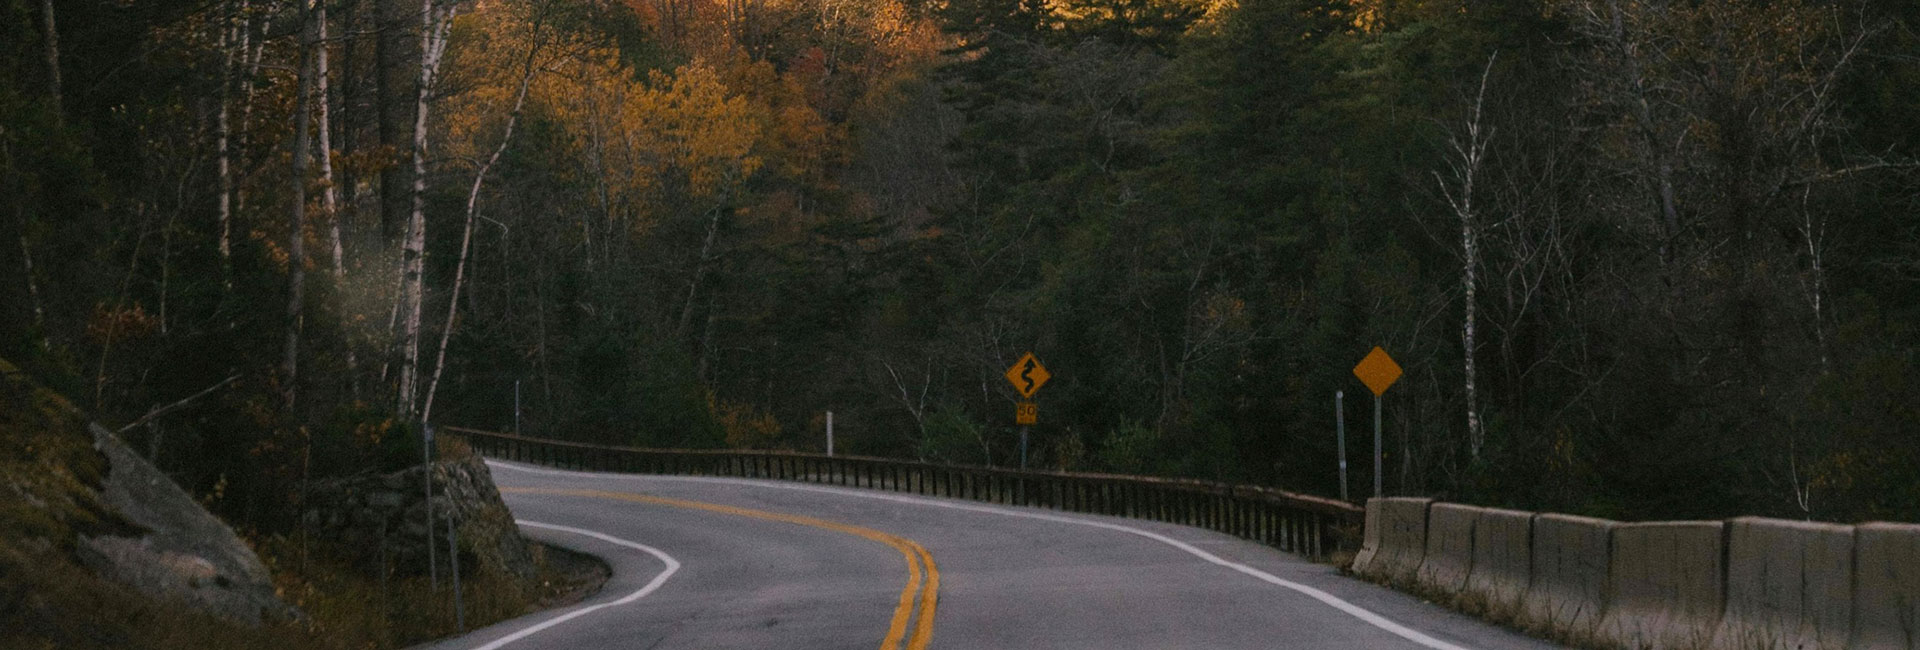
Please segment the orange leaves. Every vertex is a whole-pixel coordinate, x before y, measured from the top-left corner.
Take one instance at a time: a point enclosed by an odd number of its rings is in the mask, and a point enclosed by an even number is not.
[[[752,106],[721,83],[713,69],[697,64],[679,67],[671,76],[657,72],[651,73],[649,87],[626,104],[622,122],[631,127],[628,135],[663,174],[684,174],[689,195],[701,199],[732,188],[761,167],[763,160],[752,152],[763,131]]]
[[[714,418],[723,428],[727,445],[735,449],[769,449],[775,447],[781,431],[779,421],[769,412],[752,404],[717,399],[709,393],[708,406]]]
[[[88,336],[98,342],[108,343],[116,341],[137,340],[145,338],[158,328],[159,324],[158,318],[144,310],[142,305],[136,303],[130,307],[110,307],[104,304],[98,304],[89,318],[86,327]]]
[[[726,87],[713,69],[697,63],[679,68],[672,73],[651,72],[645,81],[636,80],[611,51],[593,51],[576,58],[565,67],[572,78],[553,79],[541,85],[541,98],[567,124],[577,146],[587,158],[600,160],[611,192],[633,202],[644,202],[648,195],[669,186],[682,187],[689,196],[702,199],[730,190],[761,168],[763,160],[753,152],[763,130],[749,102]]]
[[[757,78],[737,69],[723,71],[701,60],[668,72],[652,71],[642,80],[620,62],[617,52],[592,49],[566,60],[536,86],[536,98],[566,126],[581,159],[591,161],[613,197],[645,216],[646,206],[686,198],[704,201],[733,194],[766,164],[765,150],[770,135],[809,126],[806,116],[782,114],[750,94],[736,90],[728,81]]]
[[[448,155],[457,160],[476,161],[485,157],[498,142],[529,66],[537,70],[556,57],[557,53],[575,45],[576,38],[564,35],[534,13],[535,9],[526,3],[482,3],[454,20],[452,37],[455,45],[449,49],[452,61],[446,66],[442,83],[462,90],[445,98],[436,116],[444,122]]]
[[[898,0],[623,0],[654,49],[640,55],[584,32],[549,35],[554,58],[541,60],[530,89],[528,110],[561,128],[576,178],[592,189],[604,219],[638,233],[651,232],[662,220],[708,212],[717,206],[731,213],[780,222],[816,207],[776,197],[837,188],[837,177],[852,156],[847,120],[894,94],[902,80],[922,76],[950,41],[933,20]],[[490,142],[505,100],[514,89],[505,79],[517,76],[532,40],[521,11],[508,2],[479,5],[456,25],[458,79],[448,79],[447,87],[462,89],[443,116],[451,158],[470,159],[473,142]],[[646,69],[663,60],[685,62],[668,68]]]

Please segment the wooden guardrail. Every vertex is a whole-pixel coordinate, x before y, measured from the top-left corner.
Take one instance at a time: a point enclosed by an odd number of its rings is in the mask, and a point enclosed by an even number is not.
[[[1281,550],[1315,557],[1358,548],[1364,510],[1341,501],[1254,486],[1194,480],[1104,474],[1030,471],[930,463],[881,458],[772,451],[651,449],[568,442],[443,425],[439,431],[462,436],[484,456],[571,469],[673,475],[718,476],[786,480],[907,492],[918,494],[1161,521],[1201,527],[1270,545]]]

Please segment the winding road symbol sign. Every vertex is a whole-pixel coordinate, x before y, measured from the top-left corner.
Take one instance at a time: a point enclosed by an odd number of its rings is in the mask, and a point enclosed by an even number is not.
[[[1028,352],[1006,372],[1005,376],[1015,389],[1022,397],[1031,398],[1041,386],[1045,384],[1051,376],[1032,353]]]

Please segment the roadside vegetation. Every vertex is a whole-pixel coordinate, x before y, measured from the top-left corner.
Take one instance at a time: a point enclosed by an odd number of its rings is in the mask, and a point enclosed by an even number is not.
[[[75,544],[79,535],[141,535],[139,527],[123,519],[101,500],[99,489],[108,467],[94,447],[83,415],[66,399],[34,385],[14,365],[0,362],[0,488],[0,592],[0,648],[45,649],[133,648],[334,650],[403,647],[455,633],[456,623],[449,589],[432,590],[428,576],[409,571],[385,578],[338,559],[341,550],[302,544],[290,536],[252,534],[249,542],[268,564],[282,599],[302,610],[303,618],[251,627],[147,596],[128,586],[104,579],[78,561]],[[607,576],[604,564],[576,553],[535,545],[536,576],[526,581],[489,571],[469,571],[463,591],[469,629],[590,596]]]
[[[999,465],[1017,462],[1016,395],[1000,374],[1028,350],[1049,368],[1030,454],[1043,467],[1207,478],[1336,495],[1333,394],[1347,392],[1349,458],[1364,459],[1369,405],[1348,369],[1377,344],[1408,370],[1385,398],[1387,492],[1626,519],[1767,515],[1837,520],[1920,519],[1920,377],[1920,239],[1919,6],[1908,0],[1653,1],[1147,0],[525,0],[224,0],[193,2],[0,1],[0,352],[108,425],[288,568],[287,540],[300,540],[302,491],[320,478],[391,470],[420,459],[421,421],[633,446],[821,449],[832,410],[839,452]],[[321,592],[359,588],[310,576],[295,596],[323,611],[364,602]]]

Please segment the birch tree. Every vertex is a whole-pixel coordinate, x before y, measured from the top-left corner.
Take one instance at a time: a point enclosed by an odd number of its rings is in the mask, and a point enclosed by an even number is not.
[[[1447,175],[1434,171],[1434,176],[1460,228],[1461,262],[1460,277],[1463,307],[1461,334],[1463,354],[1463,389],[1471,460],[1478,461],[1485,442],[1485,432],[1479,409],[1476,357],[1477,346],[1477,297],[1479,281],[1481,223],[1475,207],[1476,185],[1485,162],[1491,131],[1483,122],[1486,91],[1497,53],[1489,58],[1467,118],[1460,131],[1451,132],[1446,144]]]
[[[311,49],[316,45],[306,34],[311,28],[311,0],[300,0],[298,48],[295,89],[294,124],[291,170],[291,192],[288,243],[289,286],[282,368],[283,398],[290,409],[297,399],[299,345],[303,319],[305,291],[305,264],[306,192],[311,121],[310,88],[313,84]]]
[[[421,16],[420,59],[415,104],[412,149],[411,210],[403,243],[397,310],[401,322],[400,357],[396,410],[405,420],[412,420],[416,412],[416,396],[421,329],[426,231],[425,215],[426,165],[429,108],[434,83],[446,42],[448,29],[458,6],[452,2],[437,7],[434,0],[423,0]]]
[[[527,99],[529,88],[538,69],[536,64],[544,45],[542,22],[545,16],[536,14],[532,20],[525,56],[512,106],[509,112],[499,141],[475,172],[466,196],[464,225],[445,323],[441,331],[434,367],[421,411],[421,420],[429,420],[445,365],[448,346],[454,330],[471,250],[474,231],[479,212],[478,202],[483,186],[490,171],[498,162],[510,144]]]
[[[41,0],[44,37],[44,55],[49,75],[48,86],[51,105],[56,125],[62,121],[61,115],[63,111],[62,82],[57,23],[53,0]]]
[[[230,4],[221,15],[224,22],[217,40],[222,53],[222,66],[216,118],[216,156],[218,195],[216,200],[217,246],[221,269],[223,290],[231,292],[232,280],[230,233],[234,187],[232,152],[231,97],[237,65],[239,42],[237,31],[243,29],[237,19],[240,11]],[[244,8],[246,0],[241,0],[239,7]]]

